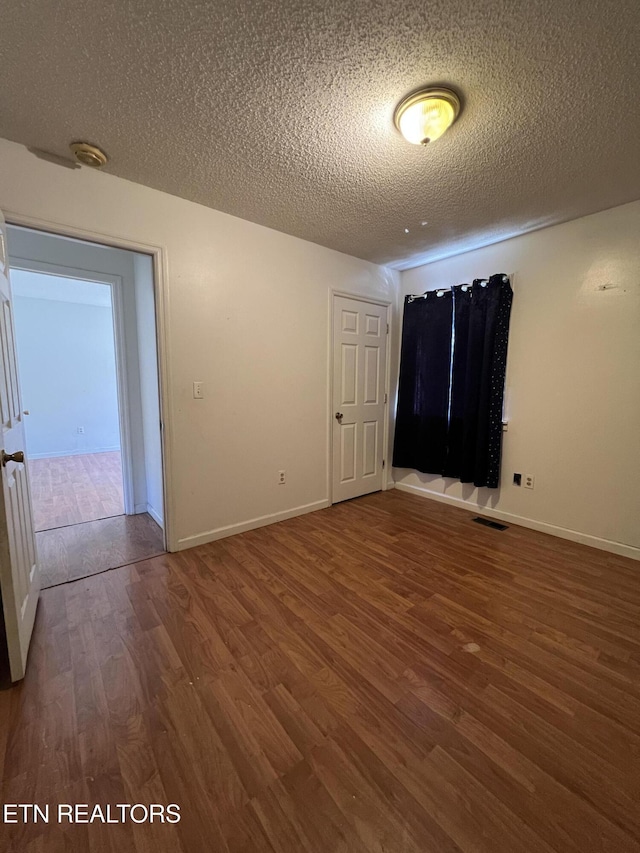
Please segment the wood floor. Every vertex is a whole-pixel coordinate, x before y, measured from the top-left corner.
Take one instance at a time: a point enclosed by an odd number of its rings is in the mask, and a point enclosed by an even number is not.
[[[170,853],[365,853],[535,853],[640,851],[640,564],[518,527],[499,532],[472,524],[470,513],[397,492],[373,495],[178,554],[165,556],[43,592],[26,682],[0,695],[0,773],[3,803],[177,803],[182,811],[180,824],[3,826],[5,851],[160,851]]]
[[[163,553],[164,549],[162,530],[147,513],[128,516],[123,515],[44,531],[36,533],[36,543],[43,588],[89,576],[110,569],[128,564]]]
[[[29,460],[29,477],[36,532],[123,514],[124,509],[121,460],[120,452],[106,452]]]

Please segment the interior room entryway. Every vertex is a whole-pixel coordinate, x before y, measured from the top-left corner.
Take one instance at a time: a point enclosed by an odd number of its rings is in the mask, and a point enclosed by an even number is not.
[[[163,484],[153,270],[150,256],[7,225],[14,330],[25,439],[26,463],[38,560],[43,587],[52,586],[164,552],[163,516]]]
[[[13,268],[11,274],[14,319],[20,381],[25,417],[24,421],[34,525],[37,532],[124,514],[123,480],[114,325],[114,309],[111,284],[68,277],[52,265],[39,264],[40,270]],[[29,260],[16,260],[16,264],[29,265]]]
[[[387,377],[388,305],[334,293],[332,309],[333,340],[332,347],[332,503],[350,499],[383,489],[386,445]]]

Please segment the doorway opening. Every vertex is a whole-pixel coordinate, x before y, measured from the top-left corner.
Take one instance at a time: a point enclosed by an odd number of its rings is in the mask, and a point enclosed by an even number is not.
[[[18,362],[25,418],[25,433],[34,526],[35,533],[124,514],[123,482],[114,329],[113,304],[110,285],[42,272],[13,268],[11,275]]]
[[[27,468],[43,587],[52,586],[157,555],[165,550],[162,452],[154,289],[152,259],[147,255],[9,225],[7,229],[19,378],[25,415]]]

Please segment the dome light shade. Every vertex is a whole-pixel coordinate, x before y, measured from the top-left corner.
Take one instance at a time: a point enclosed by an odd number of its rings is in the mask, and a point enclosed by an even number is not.
[[[448,89],[427,88],[411,94],[397,105],[394,117],[396,127],[407,141],[411,143],[424,145],[440,137],[451,125],[457,117],[460,111],[460,100],[456,93]]]

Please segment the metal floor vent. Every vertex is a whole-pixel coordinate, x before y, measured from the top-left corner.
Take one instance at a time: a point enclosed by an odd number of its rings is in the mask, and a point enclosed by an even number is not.
[[[488,527],[498,530],[502,531],[508,529],[508,526],[486,518],[477,517],[472,519],[475,522]]]

